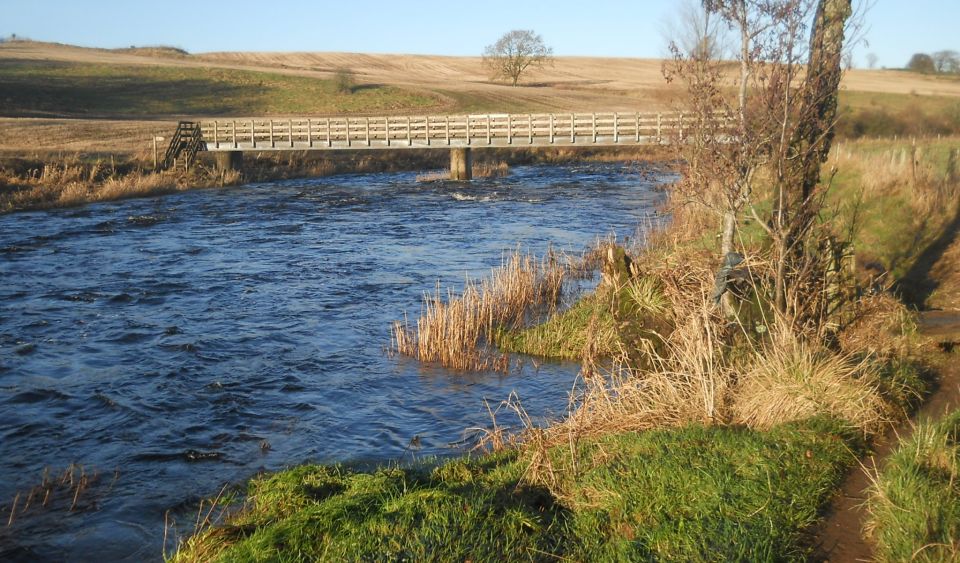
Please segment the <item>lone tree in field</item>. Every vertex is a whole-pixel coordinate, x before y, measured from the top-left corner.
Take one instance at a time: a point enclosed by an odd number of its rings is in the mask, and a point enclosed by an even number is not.
[[[911,58],[907,65],[907,69],[915,72],[926,73],[936,73],[936,66],[933,58],[929,55],[925,53],[916,53]]]
[[[544,44],[542,37],[531,30],[514,30],[505,34],[495,43],[486,47],[483,54],[483,65],[491,71],[494,78],[502,78],[511,80],[513,86],[517,86],[520,77],[529,67],[540,68],[553,62],[552,49]]]

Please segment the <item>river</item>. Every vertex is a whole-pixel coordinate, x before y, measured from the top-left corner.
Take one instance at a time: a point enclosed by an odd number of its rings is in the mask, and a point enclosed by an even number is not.
[[[541,255],[551,246],[576,252],[603,235],[632,236],[649,221],[662,194],[655,188],[670,175],[636,163],[584,163],[513,168],[506,178],[476,180],[469,184],[417,183],[413,173],[357,175],[272,182],[91,205],[80,208],[11,214],[0,217],[0,560],[160,560],[166,513],[194,514],[199,500],[259,473],[305,462],[383,462],[458,453],[454,446],[469,427],[490,425],[484,400],[495,406],[515,391],[529,412],[540,419],[563,416],[578,366],[571,363],[527,363],[507,375],[458,373],[387,355],[390,321],[418,314],[422,294],[436,285],[462,286],[464,275],[483,276],[517,245]],[[45,467],[61,473],[73,462],[99,477],[80,497],[74,511],[63,501],[22,512],[5,528],[15,496],[40,483]]]

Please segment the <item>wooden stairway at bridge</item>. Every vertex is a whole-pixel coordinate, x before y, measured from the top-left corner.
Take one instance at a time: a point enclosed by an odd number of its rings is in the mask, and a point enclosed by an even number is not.
[[[180,121],[166,151],[163,160],[158,164],[161,170],[175,169],[179,167],[186,171],[195,161],[198,153],[207,149],[199,122]]]

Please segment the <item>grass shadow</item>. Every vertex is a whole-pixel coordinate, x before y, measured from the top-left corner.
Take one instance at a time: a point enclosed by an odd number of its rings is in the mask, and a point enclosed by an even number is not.
[[[921,252],[916,260],[906,273],[895,285],[895,289],[906,304],[921,309],[925,307],[928,299],[941,283],[931,276],[931,271],[947,250],[960,237],[960,204],[958,204],[952,218],[937,238]]]

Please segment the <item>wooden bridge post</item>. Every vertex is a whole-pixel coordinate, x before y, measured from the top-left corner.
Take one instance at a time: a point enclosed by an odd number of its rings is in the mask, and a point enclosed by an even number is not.
[[[454,181],[468,181],[472,179],[472,156],[470,147],[457,147],[451,149],[450,156],[450,179]]]

